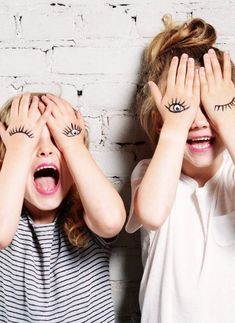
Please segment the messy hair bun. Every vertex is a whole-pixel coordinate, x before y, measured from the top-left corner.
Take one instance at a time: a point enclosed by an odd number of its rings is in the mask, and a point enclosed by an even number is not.
[[[220,65],[223,66],[223,52],[214,46],[217,36],[214,27],[203,20],[198,18],[191,19],[185,23],[178,24],[173,21],[171,15],[164,15],[163,18],[164,30],[157,35],[154,38],[146,49],[142,66],[142,71],[137,93],[137,114],[143,127],[153,143],[156,144],[158,139],[158,134],[156,130],[156,125],[152,125],[152,111],[157,110],[147,84],[149,80],[153,81],[159,85],[159,81],[165,79],[171,61],[174,56],[180,57],[184,53],[195,60],[195,65],[204,66],[203,57],[211,47],[215,50]],[[162,123],[160,114],[158,114],[158,126],[160,127]],[[234,67],[232,63],[232,79],[235,80]]]
[[[151,43],[146,53],[146,58],[149,64],[154,63],[155,59],[160,56],[168,52],[178,51],[181,52],[187,52],[189,49],[191,56],[192,47],[198,47],[202,46],[204,47],[211,48],[214,44],[216,40],[217,36],[214,27],[207,23],[203,20],[198,18],[193,19],[190,21],[180,25],[178,25],[172,21],[172,17],[169,15],[164,15],[162,19],[165,27],[165,30],[156,36]]]

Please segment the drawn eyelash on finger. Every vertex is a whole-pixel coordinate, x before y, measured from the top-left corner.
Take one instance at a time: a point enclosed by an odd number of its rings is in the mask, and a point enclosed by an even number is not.
[[[220,110],[225,111],[223,110],[231,109],[235,107],[235,97],[233,97],[233,98],[229,103],[222,105],[215,105],[214,110],[214,111],[218,111]]]
[[[181,102],[176,98],[177,99],[172,99],[172,102],[167,105],[164,106],[171,112],[176,113],[178,113],[184,111],[190,108],[190,107],[185,105],[185,101]]]
[[[68,137],[72,137],[80,134],[82,129],[76,124],[71,123],[71,125],[66,127],[63,131],[63,134],[67,136]]]
[[[22,133],[26,135],[30,138],[33,138],[34,136],[32,131],[28,129],[24,129],[26,128],[23,126],[16,127],[18,126],[15,127],[9,130],[9,135],[11,136],[17,133]]]

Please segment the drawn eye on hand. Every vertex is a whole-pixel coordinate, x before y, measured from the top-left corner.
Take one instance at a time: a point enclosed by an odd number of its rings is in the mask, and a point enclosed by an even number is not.
[[[26,135],[30,138],[34,138],[34,135],[32,130],[24,128],[26,127],[24,126],[18,126],[20,127],[15,126],[15,127],[10,129],[9,131],[9,135],[11,136],[18,133],[22,133]]]
[[[76,136],[80,134],[82,129],[76,124],[71,123],[71,125],[66,127],[63,131],[63,134],[67,136],[67,137],[71,137]]]
[[[174,113],[178,113],[186,110],[190,107],[185,105],[185,101],[181,102],[177,99],[172,99],[172,102],[167,105],[164,106],[171,112]]]
[[[235,98],[234,96],[230,102],[226,104],[216,105],[214,107],[214,111],[220,111],[220,110],[224,111],[228,109],[233,109],[235,106]]]

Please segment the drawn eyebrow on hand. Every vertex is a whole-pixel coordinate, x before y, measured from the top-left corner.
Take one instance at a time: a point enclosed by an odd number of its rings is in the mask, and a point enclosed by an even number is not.
[[[221,105],[215,105],[214,110],[214,111],[218,111],[220,110],[225,111],[223,110],[231,109],[235,107],[235,97],[233,97],[233,98],[229,103]]]
[[[23,126],[16,127],[18,126],[15,127],[9,130],[9,135],[11,136],[17,133],[21,133],[26,134],[29,138],[33,138],[34,136],[33,132],[31,131],[33,130],[25,129],[25,127]]]

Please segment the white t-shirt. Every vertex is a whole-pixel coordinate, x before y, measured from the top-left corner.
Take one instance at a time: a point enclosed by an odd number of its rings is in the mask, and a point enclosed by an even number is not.
[[[151,231],[141,228],[142,256],[144,271],[141,283],[139,298],[143,323],[235,323],[235,167],[230,157],[225,153],[223,163],[218,171],[203,187],[199,187],[193,179],[182,174],[177,188],[176,199],[170,214],[159,230]],[[143,160],[135,168],[132,175],[132,202],[129,219],[126,228],[129,233],[135,232],[140,226],[135,219],[133,208],[133,201],[135,193],[151,160]]]

